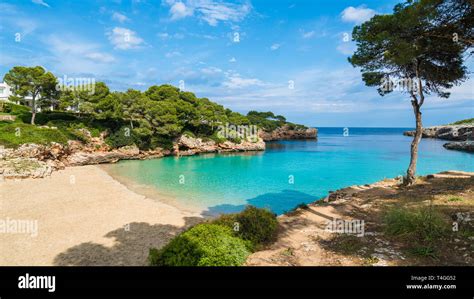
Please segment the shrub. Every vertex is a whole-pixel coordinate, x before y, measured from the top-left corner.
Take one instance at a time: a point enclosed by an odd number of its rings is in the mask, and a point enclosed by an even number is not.
[[[406,210],[407,209],[394,208],[387,213],[384,219],[385,225],[385,231],[388,235],[404,237],[424,241],[431,241],[436,239],[445,235],[449,228],[448,225],[441,214],[430,209],[431,208],[418,209],[410,211]]]
[[[18,115],[31,112],[30,111],[30,108],[26,106],[14,104],[12,103],[7,103],[3,104],[5,105],[3,109],[4,109],[4,112],[15,115]]]
[[[159,250],[152,248],[149,253],[149,259],[150,265],[163,266],[238,266],[243,264],[250,253],[248,244],[244,241],[234,236],[230,228],[215,224],[205,223],[194,227],[176,237],[168,244]]]
[[[255,249],[256,249],[270,243],[275,240],[277,234],[278,222],[275,214],[268,210],[259,208],[252,206],[247,206],[245,210],[239,213],[224,215],[214,221],[214,223],[226,226],[232,229],[235,235],[245,240],[250,241]]]
[[[56,129],[41,128],[36,126],[26,124],[16,123],[10,123],[12,124],[0,125],[0,144],[9,147],[17,147],[24,143],[48,144],[54,141],[62,144],[66,144],[68,139],[73,139],[69,132]]]
[[[185,131],[181,134],[183,135],[194,138],[196,137],[194,133],[188,130]]]
[[[449,224],[445,221],[440,213],[432,210],[431,208],[417,209],[410,211],[404,209],[396,208],[390,210],[385,216],[384,221],[386,234],[392,236],[402,239],[410,245],[407,246],[409,252],[418,256],[436,258],[438,253],[438,245],[440,239],[448,235],[449,229]]]
[[[117,148],[134,144],[134,138],[132,130],[128,127],[124,126],[118,130],[109,135],[106,139],[106,143],[113,148]]]

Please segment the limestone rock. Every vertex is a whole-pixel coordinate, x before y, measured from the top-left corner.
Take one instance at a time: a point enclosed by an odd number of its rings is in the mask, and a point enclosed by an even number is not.
[[[453,142],[449,142],[444,144],[443,146],[447,149],[463,151],[470,152],[474,152],[474,141],[470,140],[469,141]]]
[[[436,138],[445,140],[458,141],[465,141],[469,139],[474,139],[474,125],[448,125],[446,126],[438,126],[423,128],[422,135],[423,138]],[[407,131],[403,133],[406,136],[414,136],[415,131]]]
[[[267,132],[263,130],[259,130],[259,135],[264,141],[283,140],[309,139],[317,139],[317,129],[313,128],[301,129],[292,129],[287,125],[278,128],[270,132]]]

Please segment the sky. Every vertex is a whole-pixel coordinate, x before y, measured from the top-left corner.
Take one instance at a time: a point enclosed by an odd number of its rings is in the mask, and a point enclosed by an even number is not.
[[[290,121],[311,126],[374,127],[414,127],[414,118],[408,94],[396,91],[382,98],[373,87],[366,87],[361,79],[360,70],[351,66],[347,59],[355,49],[351,36],[352,28],[378,14],[390,13],[399,1],[387,0],[348,1],[320,0],[250,0],[236,1],[214,0],[126,0],[107,1],[0,0],[0,77],[16,65],[31,66],[41,65],[60,78],[93,78],[97,81],[104,81],[113,90],[123,91],[130,88],[144,90],[153,85],[171,84],[221,104],[235,111],[246,113],[250,110],[269,111],[284,115]],[[440,99],[435,96],[429,96],[422,108],[425,126],[449,123],[457,120],[474,117],[474,81],[472,77],[463,84],[453,89],[450,99]],[[474,70],[473,56],[466,61],[470,72]]]

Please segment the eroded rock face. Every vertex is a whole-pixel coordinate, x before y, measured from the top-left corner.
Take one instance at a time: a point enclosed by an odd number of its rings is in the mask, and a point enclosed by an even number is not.
[[[469,139],[474,139],[474,125],[453,125],[451,126],[438,126],[423,128],[422,137],[425,138],[436,138],[445,140],[458,141],[465,141]],[[407,131],[403,133],[406,136],[414,136],[415,131]]]
[[[0,181],[3,179],[8,179],[35,178],[42,178],[50,175],[55,168],[56,167],[53,162],[49,160],[46,162],[38,160],[34,158],[13,158],[8,160],[0,160]]]
[[[474,141],[470,140],[468,141],[454,142],[450,142],[446,143],[443,145],[446,149],[464,151],[474,153]]]
[[[183,135],[177,140],[173,151],[175,155],[184,156],[192,155],[202,153],[225,152],[232,152],[255,151],[260,151],[265,150],[265,145],[264,141],[260,138],[255,142],[247,141],[243,141],[240,143],[234,143],[230,141],[226,141],[218,144],[212,140],[208,141],[204,141],[200,138],[196,138],[188,136]]]
[[[204,141],[200,138],[196,138],[187,136],[182,136],[176,140],[172,151],[159,148],[142,151],[136,145],[110,150],[104,141],[104,134],[99,137],[91,137],[89,142],[85,144],[79,141],[70,141],[65,146],[54,142],[49,145],[25,144],[16,149],[0,148],[0,178],[25,178],[30,177],[37,178],[50,175],[52,171],[62,169],[67,166],[76,166],[109,163],[114,163],[120,160],[141,159],[157,158],[170,155],[184,156],[203,153],[220,152],[260,151],[265,149],[265,143],[261,138],[256,142],[245,141],[238,144],[229,141],[219,144],[213,141]],[[87,132],[82,132],[87,136]]]
[[[262,130],[259,131],[259,135],[264,141],[285,140],[311,139],[317,139],[317,129],[313,128],[303,129],[290,129],[288,125],[278,128],[271,132],[267,132]]]

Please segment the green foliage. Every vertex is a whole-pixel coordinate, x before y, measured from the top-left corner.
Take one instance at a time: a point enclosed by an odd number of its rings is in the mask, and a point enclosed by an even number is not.
[[[474,118],[469,118],[471,119],[468,119],[457,121],[453,123],[449,124],[452,125],[474,125]]]
[[[43,106],[44,103],[49,104],[58,99],[59,93],[56,87],[57,83],[57,79],[52,73],[48,72],[43,68],[39,66],[31,67],[15,66],[4,76],[3,80],[12,87],[12,91],[15,97],[22,97],[31,96],[32,100],[32,110],[33,116],[36,112],[36,108],[39,106]],[[31,123],[34,124],[34,118],[32,118]]]
[[[22,115],[20,114],[30,113],[30,108],[27,107],[22,105],[18,105],[13,103],[4,103],[3,106],[3,112],[5,112],[14,115]]]
[[[150,265],[161,266],[238,266],[243,264],[250,253],[246,242],[232,235],[231,229],[220,225],[206,223],[197,225],[176,237],[168,244],[159,250],[155,249],[150,249],[149,256]]]
[[[302,125],[297,125],[286,121],[286,118],[280,115],[275,115],[271,112],[266,112],[248,111],[247,117],[251,124],[256,125],[261,128],[268,132],[270,132],[278,128],[286,125],[291,129],[306,129],[306,127]]]
[[[275,214],[268,210],[259,208],[252,206],[247,206],[242,212],[235,214],[222,215],[212,223],[226,226],[232,229],[235,235],[243,239],[251,242],[254,248],[259,248],[272,242],[275,240],[277,234],[278,222]]]
[[[385,216],[384,221],[386,226],[384,231],[389,235],[410,238],[427,241],[435,240],[437,238],[444,236],[449,229],[449,227],[442,215],[428,208],[409,210],[398,208],[396,208],[389,211]]]
[[[357,50],[348,60],[354,66],[361,67],[362,77],[367,86],[377,86],[381,96],[390,92],[394,89],[381,87],[383,78],[414,79],[418,89],[410,92],[412,97],[422,90],[424,94],[434,93],[441,97],[446,97],[450,96],[445,90],[461,83],[466,77],[466,68],[463,64],[463,53],[471,47],[470,43],[458,42],[453,41],[453,33],[457,33],[460,39],[472,39],[472,7],[466,0],[450,0],[446,1],[430,0],[410,1],[395,6],[393,14],[376,15],[368,21],[355,27],[352,34],[353,39],[357,44]],[[423,96],[420,92],[418,101],[417,105],[421,106],[423,102]],[[454,11],[448,6],[457,7]],[[417,78],[421,79],[421,90],[419,82]]]
[[[393,208],[387,212],[384,218],[385,230],[385,234],[410,242],[410,246],[409,251],[417,255],[436,257],[436,243],[442,238],[447,236],[449,232],[449,224],[439,212],[434,211],[430,208],[421,208],[413,210],[410,210],[398,208]]]
[[[446,224],[441,215],[435,213],[428,208],[422,209],[408,211],[405,209],[393,209],[388,212],[385,217],[386,233],[390,235],[397,236],[408,237],[412,236],[417,238],[426,239],[432,239],[436,237],[442,236],[442,235],[446,228]]]
[[[0,144],[6,147],[10,147],[15,148],[25,143],[48,144],[55,142],[63,144],[66,144],[68,140],[75,139],[76,136],[67,131],[56,129],[42,128],[27,124],[17,123],[10,123],[0,122]]]
[[[104,82],[99,82],[73,89],[69,88],[60,88],[59,96],[53,93],[59,89],[49,90],[50,85],[57,80],[51,73],[47,73],[40,67],[33,68],[15,67],[4,77],[12,84],[16,83],[20,84],[15,93],[20,98],[35,92],[45,100],[39,106],[52,105],[58,111],[38,113],[34,114],[35,123],[41,125],[57,126],[72,136],[84,140],[83,134],[78,133],[77,129],[87,129],[96,137],[100,132],[108,130],[112,133],[106,141],[113,147],[128,145],[134,143],[141,149],[152,149],[158,147],[172,150],[172,141],[177,137],[184,134],[192,137],[196,136],[219,143],[226,142],[226,138],[219,137],[217,133],[219,127],[227,124],[236,126],[243,125],[259,125],[272,130],[282,125],[289,125],[296,128],[298,126],[287,122],[284,117],[270,112],[261,113],[253,111],[248,117],[224,107],[205,98],[198,98],[191,92],[182,91],[172,85],[151,86],[146,92],[130,89],[125,92],[111,92]],[[27,123],[31,122],[33,115],[30,108],[18,105],[8,104],[6,113],[18,115],[17,121]],[[119,132],[124,125],[131,129],[131,138],[126,138]],[[242,139],[237,136],[228,138],[232,142],[240,143]],[[36,90],[32,90],[30,84],[39,84]],[[69,112],[71,108],[74,112]]]
[[[111,134],[105,140],[107,144],[113,148],[117,148],[125,146],[127,146],[135,144],[135,137],[133,132],[130,127],[124,126],[122,127]]]

